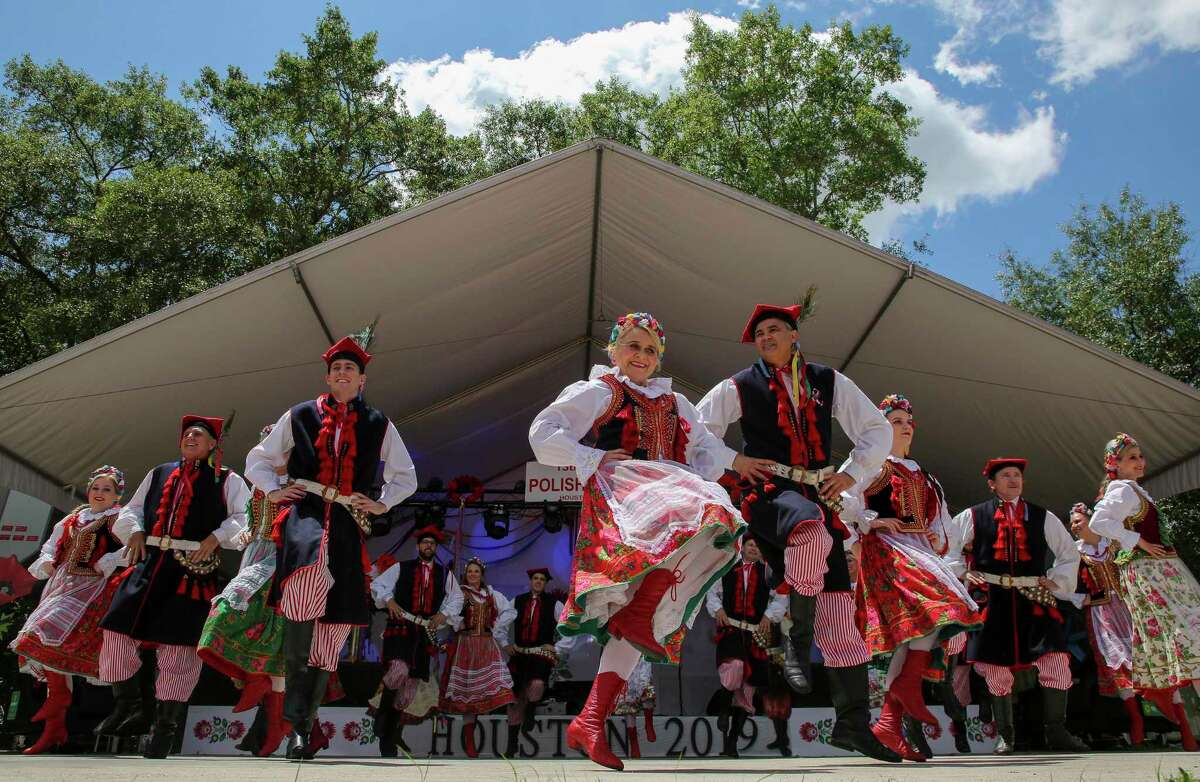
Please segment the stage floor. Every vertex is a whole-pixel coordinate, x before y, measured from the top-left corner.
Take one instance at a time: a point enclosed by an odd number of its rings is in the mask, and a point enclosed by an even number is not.
[[[1003,759],[981,755],[940,757],[926,763],[882,764],[863,759],[817,758],[722,760],[684,758],[676,760],[655,759],[630,761],[625,774],[618,775],[584,760],[520,760],[513,765],[497,759],[416,761],[371,759],[330,758],[297,765],[283,760],[212,757],[179,757],[157,762],[131,757],[0,755],[0,779],[28,782],[163,780],[185,782],[201,779],[218,779],[222,782],[312,782],[353,778],[355,782],[395,782],[398,778],[436,782],[500,782],[591,782],[605,779],[704,782],[762,782],[766,780],[853,780],[857,782],[905,782],[1010,780],[1014,782],[1124,782],[1173,779],[1181,767],[1195,776],[1200,773],[1200,755],[1177,752],[1128,752],[1079,755],[1019,755]]]

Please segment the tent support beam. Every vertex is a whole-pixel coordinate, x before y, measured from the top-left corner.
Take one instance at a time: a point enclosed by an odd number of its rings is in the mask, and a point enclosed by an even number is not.
[[[2,445],[0,445],[0,454],[45,480],[58,487],[73,497],[78,498],[82,496],[74,485],[48,473]]]
[[[329,344],[332,344],[335,340],[312,294],[303,277],[298,264],[293,261],[290,265],[295,282],[300,286],[304,294],[311,309],[319,323],[327,339]]]
[[[598,262],[600,227],[599,223],[601,206],[603,146],[597,146],[594,185],[593,217],[590,258],[589,284],[587,298],[587,320],[585,330],[585,343],[589,347],[584,351],[582,377],[587,378],[591,367],[590,344],[593,338],[595,311],[595,299]]]
[[[905,283],[914,276],[914,264],[909,262],[907,270],[897,283],[883,304],[868,325],[841,365],[839,371],[844,372],[854,359],[894,301]]]

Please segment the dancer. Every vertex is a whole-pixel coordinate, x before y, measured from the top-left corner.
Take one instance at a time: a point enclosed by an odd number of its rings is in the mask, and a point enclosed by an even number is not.
[[[512,678],[501,656],[501,647],[508,645],[507,630],[515,615],[510,602],[503,594],[489,586],[485,580],[485,564],[474,556],[465,564],[463,584],[458,589],[447,593],[440,612],[456,632],[447,652],[446,669],[443,674],[440,711],[463,715],[462,740],[466,754],[472,758],[479,756],[475,735],[476,717],[513,702]]]
[[[643,654],[650,660],[677,664],[686,629],[707,590],[731,567],[737,552],[737,540],[745,527],[723,488],[703,478],[716,479],[733,464],[735,454],[705,429],[695,408],[682,395],[672,392],[670,379],[652,377],[663,356],[665,337],[657,321],[648,313],[631,313],[619,318],[610,335],[608,350],[613,366],[592,368],[589,380],[573,384],[534,419],[529,436],[531,447],[541,464],[574,467],[586,487],[569,593],[558,630],[564,635],[593,634],[604,647],[597,675],[584,708],[567,729],[568,744],[607,768],[624,768],[609,747],[603,728],[617,697]]]
[[[1088,528],[1120,546],[1121,551],[1115,556],[1126,605],[1132,620],[1131,683],[1169,719],[1179,726],[1186,751],[1198,750],[1179,692],[1200,677],[1200,586],[1174,550],[1162,543],[1158,507],[1140,482],[1145,473],[1147,460],[1137,441],[1121,432],[1106,445],[1104,463],[1106,476]]]
[[[836,716],[829,744],[889,762],[900,762],[900,756],[882,745],[869,729],[867,647],[854,623],[854,600],[841,542],[849,535],[837,514],[841,493],[880,468],[891,446],[891,428],[880,412],[850,379],[831,368],[808,362],[798,348],[798,322],[812,309],[806,304],[785,307],[757,304],[742,334],[742,343],[754,343],[760,359],[712,389],[698,405],[707,429],[722,438],[730,425],[740,422],[745,450],[731,464],[739,475],[742,510],[776,579],[787,581],[792,626],[785,640],[785,679],[798,694],[811,692],[810,652],[814,639],[822,653]],[[832,464],[832,421],[837,421],[852,443],[850,458],[841,471]]]
[[[126,551],[112,530],[120,510],[118,503],[125,489],[125,475],[116,467],[105,465],[91,472],[85,492],[88,501],[58,522],[28,572],[36,578],[49,580],[39,602],[10,646],[27,660],[32,673],[47,684],[47,699],[31,720],[46,722],[41,736],[23,754],[39,754],[59,747],[67,741],[66,716],[72,700],[72,676],[98,679],[101,636],[98,629],[119,583],[108,579],[124,561]],[[129,724],[140,729],[145,720],[139,718]]]
[[[1012,687],[1014,670],[1035,667],[1042,687],[1046,746],[1053,751],[1083,752],[1090,748],[1066,730],[1067,693],[1072,683],[1063,621],[1053,592],[1073,592],[1077,577],[1079,554],[1064,524],[1051,512],[1022,498],[1027,460],[1017,458],[989,459],[983,471],[994,498],[961,512],[951,527],[964,537],[951,545],[951,566],[957,574],[964,574],[969,585],[989,592],[983,627],[969,639],[966,655],[987,684],[999,737],[993,753],[1003,755],[1014,752]],[[968,572],[962,552],[969,548],[974,565]]]
[[[275,576],[268,600],[284,617],[285,690],[284,716],[292,725],[286,756],[293,761],[312,758],[309,738],[316,710],[351,629],[369,624],[370,608],[363,543],[370,529],[370,516],[382,514],[416,491],[417,481],[412,461],[395,427],[383,413],[367,405],[361,397],[371,356],[353,339],[346,336],[323,353],[329,392],[285,411],[267,437],[247,455],[247,476],[273,503],[292,503],[286,515],[277,519],[275,536],[279,544]],[[368,497],[382,466],[383,487],[378,500]],[[279,488],[280,469],[286,469],[286,488]]]
[[[945,560],[948,548],[947,526],[950,516],[942,488],[936,479],[909,456],[916,428],[913,406],[905,396],[892,393],[878,405],[893,429],[891,452],[879,471],[865,477],[844,495],[843,519],[854,520],[862,534],[855,621],[872,657],[891,657],[882,712],[872,729],[879,741],[907,760],[925,761],[925,752],[914,752],[904,737],[903,717],[938,726],[938,721],[927,708],[922,693],[923,675],[944,656],[940,643],[964,631],[983,625],[978,608]],[[923,744],[919,726],[913,726]]]
[[[101,624],[104,633],[99,665],[100,679],[113,684],[115,709],[95,730],[99,734],[124,732],[140,710],[140,694],[136,675],[141,666],[139,646],[157,648],[156,711],[144,757],[158,759],[167,757],[203,666],[196,650],[212,599],[219,593],[218,547],[237,549],[251,492],[241,477],[220,464],[219,445],[224,419],[189,415],[181,420],[180,459],[154,468],[144,479],[113,525],[113,533],[127,544],[134,565],[120,576],[121,584]]]
[[[546,587],[551,579],[550,569],[542,567],[527,570],[530,586],[530,591],[519,596],[512,602],[515,614],[511,636],[512,643],[504,649],[509,656],[508,666],[513,680],[514,701],[507,708],[508,731],[505,755],[510,758],[517,757],[519,731],[532,731],[536,704],[542,700],[557,658],[555,647],[557,639],[556,623],[564,604],[546,593]]]
[[[748,536],[743,539],[742,562],[736,566],[707,593],[706,608],[717,624],[716,651],[719,678],[724,689],[718,726],[724,733],[722,756],[738,757],[737,746],[746,720],[755,714],[755,693],[768,685],[768,651],[773,623],[780,623],[787,609],[787,597],[770,589],[766,566],[754,537]]]
[[[436,711],[439,699],[439,688],[434,667],[439,652],[434,633],[446,620],[439,610],[446,596],[459,588],[451,572],[435,560],[437,549],[445,540],[444,532],[431,524],[415,532],[417,555],[414,559],[391,565],[372,581],[371,593],[377,607],[388,610],[388,622],[384,631],[382,660],[385,668],[379,706],[376,711],[375,733],[379,740],[379,750],[382,757],[396,757],[399,750],[410,752],[402,734],[407,725],[420,723]]]

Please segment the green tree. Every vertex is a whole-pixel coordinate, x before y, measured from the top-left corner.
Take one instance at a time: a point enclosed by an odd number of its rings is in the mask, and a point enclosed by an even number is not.
[[[166,97],[165,81],[143,69],[131,68],[123,78],[102,85],[60,62],[42,66],[26,57],[8,62],[0,105],[0,326],[8,337],[0,343],[0,373],[12,370],[199,291],[247,269],[246,232],[239,219],[232,179],[220,173],[206,173],[200,165],[207,147],[200,118],[188,108]]]
[[[444,123],[431,110],[412,117],[395,83],[383,77],[386,62],[377,56],[377,35],[370,32],[356,39],[339,9],[327,7],[313,34],[304,36],[304,53],[281,52],[262,83],[252,82],[240,68],[229,66],[224,77],[208,67],[185,93],[221,125],[213,140],[221,145],[213,163],[237,177],[248,218],[266,242],[259,258],[272,260],[309,247],[387,215],[415,201],[460,185],[474,175],[473,154],[463,163],[454,142],[447,138]]]
[[[615,78],[581,97],[579,109],[539,100],[488,108],[480,130],[486,170],[500,170],[595,135],[612,138],[759,197],[835,229],[866,239],[862,219],[888,202],[902,203],[917,199],[924,184],[925,165],[906,149],[920,122],[886,88],[903,77],[901,62],[909,48],[887,27],[867,27],[856,33],[849,23],[818,33],[809,25],[798,28],[783,24],[774,5],[759,13],[745,12],[734,32],[713,31],[698,15],[693,17],[682,87],[665,98],[638,92]]]
[[[1200,385],[1200,274],[1188,273],[1185,252],[1191,239],[1183,213],[1175,202],[1153,207],[1127,186],[1122,190],[1115,205],[1104,203],[1095,208],[1082,203],[1062,229],[1067,239],[1066,248],[1055,251],[1044,267],[1019,258],[1010,250],[1002,254],[999,277],[1005,301],[1032,314],[1191,385]],[[1194,570],[1200,565],[1200,492],[1190,492],[1162,503],[1167,535],[1179,547]]]

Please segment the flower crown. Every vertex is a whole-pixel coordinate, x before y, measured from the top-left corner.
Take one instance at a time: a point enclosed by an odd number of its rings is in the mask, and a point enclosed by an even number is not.
[[[1071,515],[1078,513],[1090,518],[1093,512],[1091,508],[1086,504],[1082,502],[1077,502],[1071,507]]]
[[[116,486],[116,491],[118,496],[123,495],[126,487],[125,477],[123,471],[116,467],[111,465],[104,465],[95,469],[90,475],[87,482],[87,487],[90,488],[93,482],[98,478],[103,477],[107,477],[113,480]]]
[[[889,394],[879,403],[878,408],[885,416],[896,410],[901,410],[907,412],[911,415],[914,415],[913,407],[910,401],[903,394]]]
[[[609,345],[610,349],[616,346],[619,338],[624,332],[636,327],[644,328],[656,337],[658,341],[658,352],[660,360],[665,352],[665,334],[659,323],[650,313],[642,312],[631,312],[620,317],[613,326],[610,334]]]
[[[1104,455],[1104,464],[1105,470],[1110,478],[1115,478],[1117,469],[1117,462],[1121,453],[1126,449],[1130,447],[1138,447],[1137,441],[1128,434],[1121,432],[1106,444]]]

